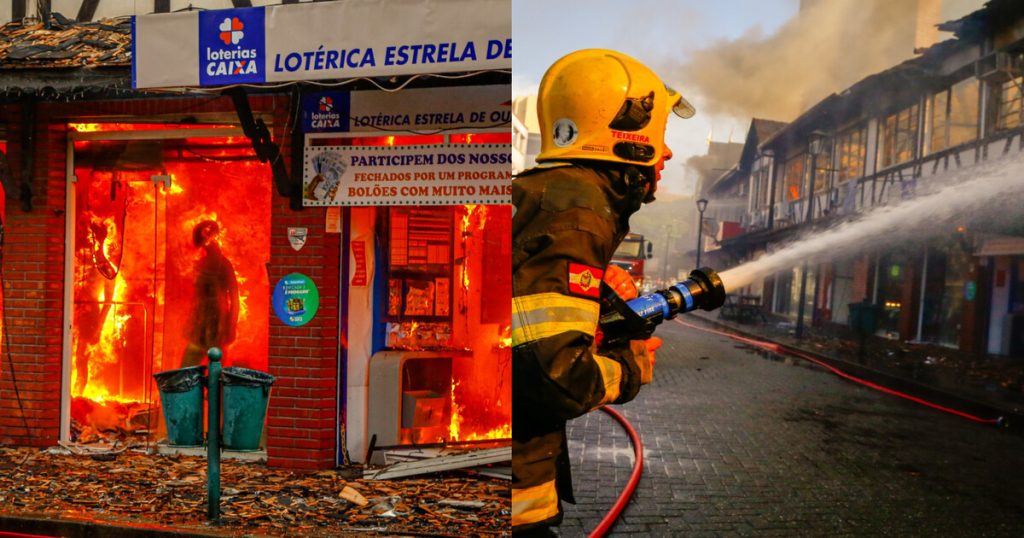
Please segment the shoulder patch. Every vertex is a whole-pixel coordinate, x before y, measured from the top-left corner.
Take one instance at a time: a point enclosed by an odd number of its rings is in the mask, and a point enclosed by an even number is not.
[[[576,263],[570,262],[568,266],[568,274],[569,292],[575,295],[587,297],[599,298],[600,294],[600,286],[603,276],[604,271],[598,268]]]

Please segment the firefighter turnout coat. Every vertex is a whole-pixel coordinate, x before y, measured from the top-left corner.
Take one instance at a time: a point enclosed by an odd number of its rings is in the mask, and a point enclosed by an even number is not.
[[[628,347],[595,350],[593,345],[600,312],[599,300],[601,279],[614,251],[628,231],[628,218],[640,205],[637,195],[632,193],[622,166],[604,163],[545,163],[518,176],[513,182],[513,282],[512,315],[513,364],[513,451],[512,518],[514,533],[559,524],[562,518],[560,500],[574,503],[566,444],[565,422],[607,404],[633,400],[640,387],[640,374]]]

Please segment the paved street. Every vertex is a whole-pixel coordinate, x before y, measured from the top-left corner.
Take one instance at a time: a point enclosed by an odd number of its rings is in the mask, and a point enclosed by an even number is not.
[[[646,467],[636,495],[613,530],[611,536],[1024,536],[1024,437],[1006,433],[847,382],[797,359],[770,358],[728,339],[669,322],[657,331],[666,342],[658,354],[654,383],[644,389],[636,400],[619,408],[640,432],[645,446]],[[610,416],[597,411],[570,424],[569,443],[579,504],[568,508],[561,536],[581,536],[594,528],[625,484],[634,462],[628,436]]]

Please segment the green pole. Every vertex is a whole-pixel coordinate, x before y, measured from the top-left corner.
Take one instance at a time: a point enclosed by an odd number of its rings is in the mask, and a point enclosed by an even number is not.
[[[208,520],[219,520],[220,484],[220,402],[219,381],[221,370],[222,351],[216,347],[208,349],[209,366],[208,385],[208,451],[207,455],[208,465],[208,479],[207,483],[208,497]]]

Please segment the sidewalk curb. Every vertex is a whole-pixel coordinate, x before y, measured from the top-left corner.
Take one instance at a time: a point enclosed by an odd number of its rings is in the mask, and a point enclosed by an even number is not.
[[[216,537],[223,537],[223,534],[205,533],[199,530],[165,527],[157,524],[113,522],[94,520],[87,521],[70,519],[51,519],[41,515],[35,517],[5,514],[0,514],[0,531],[15,532],[45,536],[58,536],[62,538],[119,538],[130,537],[159,538]]]
[[[693,316],[686,319],[705,323],[729,333],[749,338],[767,341],[777,344],[782,352],[793,350],[813,357],[848,374],[876,384],[920,398],[936,404],[987,419],[1003,418],[1001,423],[996,427],[1001,430],[1017,434],[1024,434],[1024,412],[1015,411],[946,391],[914,381],[882,372],[863,365],[823,355],[813,351],[776,341],[767,336],[746,331],[714,319],[700,316]]]

